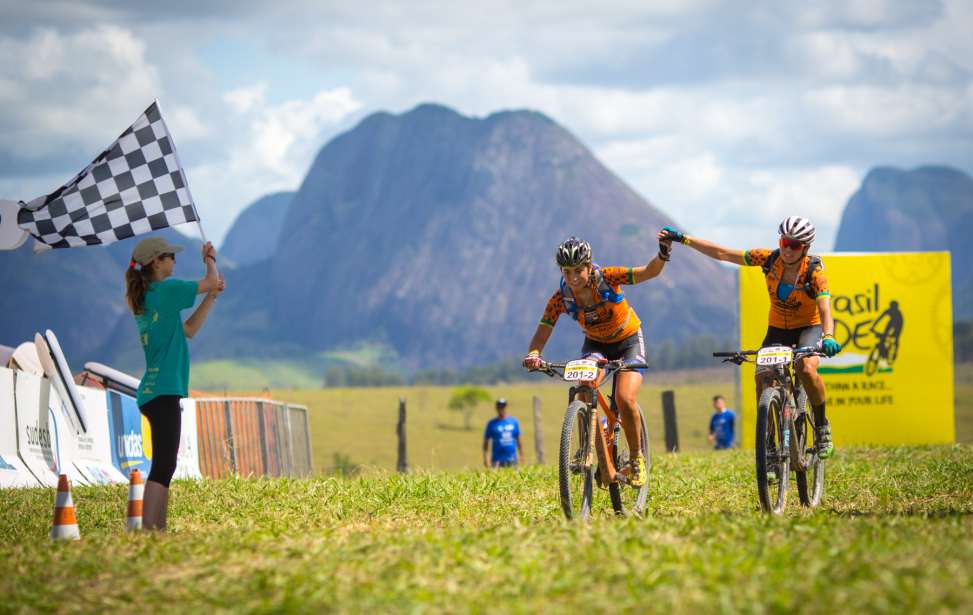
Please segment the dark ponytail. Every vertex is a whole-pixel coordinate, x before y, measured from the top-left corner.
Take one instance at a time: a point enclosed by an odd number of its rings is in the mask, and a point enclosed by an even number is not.
[[[125,273],[126,291],[126,299],[128,306],[135,316],[144,313],[144,299],[150,283],[152,267],[149,265],[137,269],[133,266],[130,266]]]

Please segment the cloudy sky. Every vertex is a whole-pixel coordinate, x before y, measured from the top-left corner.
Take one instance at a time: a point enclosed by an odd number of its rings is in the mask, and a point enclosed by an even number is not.
[[[296,189],[321,145],[375,110],[403,112],[422,102],[439,102],[476,117],[515,107],[544,111],[584,141],[600,159],[649,200],[696,234],[740,247],[773,243],[778,219],[791,213],[811,217],[820,227],[821,248],[830,250],[843,206],[872,166],[946,164],[973,173],[973,0],[834,0],[813,2],[684,0],[605,2],[457,2],[187,1],[150,2],[0,1],[0,198],[29,199],[51,191],[79,170],[158,97],[180,151],[208,236],[218,242],[242,207],[270,191]]]

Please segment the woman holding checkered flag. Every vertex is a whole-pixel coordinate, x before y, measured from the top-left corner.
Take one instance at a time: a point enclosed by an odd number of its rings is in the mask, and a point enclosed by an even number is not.
[[[151,426],[152,462],[144,493],[143,527],[148,530],[166,531],[169,484],[175,470],[181,430],[181,412],[180,399],[188,396],[189,362],[187,338],[192,338],[204,323],[217,297],[225,288],[225,281],[216,268],[216,249],[208,242],[203,245],[202,258],[206,267],[206,276],[198,281],[171,279],[175,263],[175,255],[183,250],[182,246],[170,245],[163,237],[149,237],[135,247],[128,269],[125,274],[127,303],[135,318],[145,355],[146,370],[138,388],[137,404]],[[189,318],[182,322],[181,311],[193,307],[198,293],[207,295]]]

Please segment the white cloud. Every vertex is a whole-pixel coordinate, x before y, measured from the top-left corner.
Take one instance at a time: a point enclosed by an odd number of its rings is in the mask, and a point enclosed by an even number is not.
[[[48,29],[36,30],[26,38],[0,37],[0,92],[6,104],[0,119],[0,150],[23,158],[36,159],[68,150],[83,151],[93,155],[109,143],[156,97],[161,89],[156,68],[146,60],[144,46],[132,32],[113,26],[101,26],[67,34]]]
[[[443,1],[426,3],[382,2],[368,8],[346,3],[294,2],[286,12],[273,5],[243,1],[225,10],[205,4],[184,7],[185,16],[156,19],[158,8],[128,3],[16,8],[31,14],[0,32],[0,65],[0,152],[22,162],[52,160],[65,151],[82,151],[77,163],[107,144],[151,99],[161,98],[209,232],[218,236],[243,205],[272,190],[296,188],[321,144],[353,119],[373,110],[403,111],[420,102],[438,102],[480,116],[506,108],[531,108],[544,112],[577,135],[629,184],[696,232],[731,241],[774,226],[785,205],[792,203],[820,218],[824,237],[864,172],[874,164],[948,163],[973,170],[968,138],[973,122],[973,37],[969,36],[973,5],[963,0],[835,0],[799,4],[759,3],[751,11],[729,1],[625,2],[598,9],[583,1],[457,4]],[[245,39],[260,62],[253,71],[220,71],[237,60],[228,55],[215,61],[195,53],[198,40],[220,41]],[[305,67],[305,79],[280,80],[267,66],[292,62]],[[42,28],[21,33],[27,22]],[[77,169],[63,168],[64,179]]]

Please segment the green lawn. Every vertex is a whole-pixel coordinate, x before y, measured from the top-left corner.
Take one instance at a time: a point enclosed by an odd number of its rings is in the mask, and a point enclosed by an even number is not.
[[[797,508],[794,495],[784,516],[771,519],[757,511],[751,457],[746,451],[657,455],[650,481],[649,513],[645,519],[612,518],[606,494],[597,492],[595,519],[588,525],[563,521],[556,497],[556,472],[551,465],[514,470],[398,475],[376,471],[354,479],[321,476],[306,480],[230,480],[173,483],[170,535],[128,535],[123,531],[126,487],[78,487],[74,493],[83,538],[80,543],[52,543],[47,539],[53,498],[52,489],[0,490],[1,612],[406,612],[410,613],[503,612],[619,612],[914,613],[967,612],[973,600],[973,447],[960,446],[842,450],[829,465],[826,496],[821,508],[811,513]]]
[[[397,449],[395,427],[400,396],[406,398],[408,459],[411,465],[427,469],[458,469],[483,465],[481,452],[484,424],[496,414],[491,404],[483,404],[476,409],[471,430],[465,430],[462,414],[446,409],[453,387],[416,386],[398,387],[319,389],[282,389],[269,391],[272,398],[308,405],[314,467],[317,472],[334,466],[336,454],[367,467],[395,469]],[[720,393],[733,399],[732,370],[722,371],[661,375],[650,379],[641,391],[640,404],[646,415],[652,451],[664,451],[661,392],[666,389],[675,390],[681,451],[709,449],[706,438],[713,395]],[[533,414],[533,396],[541,400],[543,446],[546,462],[555,459],[567,397],[567,385],[539,375],[536,383],[484,387],[495,397],[508,399],[510,414],[519,418],[527,460],[535,461]]]
[[[335,455],[367,467],[393,469],[396,461],[396,425],[399,397],[405,397],[407,404],[407,430],[409,462],[414,466],[427,469],[461,469],[481,465],[482,427],[495,413],[488,403],[476,409],[471,431],[464,430],[462,415],[448,410],[447,403],[453,387],[416,386],[336,389],[273,389],[269,394],[275,398],[308,405],[309,409],[314,469],[325,472],[335,466]],[[724,394],[731,402],[734,397],[733,371],[730,367],[669,373],[650,374],[640,394],[640,404],[646,414],[652,452],[658,453],[664,449],[661,392],[669,388],[675,391],[681,451],[701,451],[709,448],[706,438],[713,394]],[[520,420],[526,455],[531,462],[535,459],[532,399],[535,395],[541,400],[543,445],[547,462],[554,460],[567,396],[565,383],[538,376],[535,383],[485,387],[493,396],[506,398],[510,401],[509,412]],[[962,443],[973,443],[973,364],[956,366],[956,440]]]

